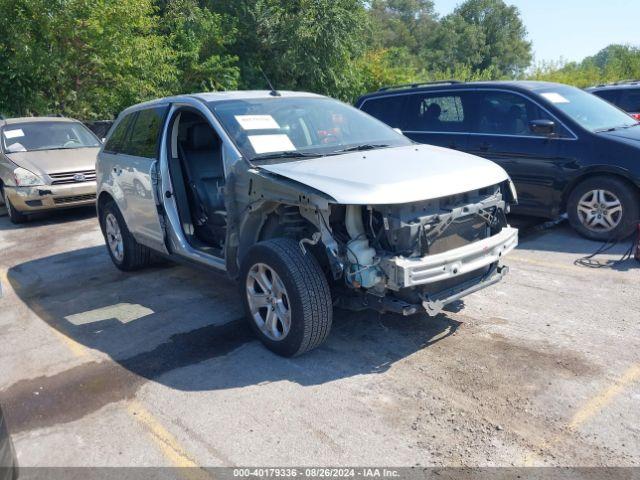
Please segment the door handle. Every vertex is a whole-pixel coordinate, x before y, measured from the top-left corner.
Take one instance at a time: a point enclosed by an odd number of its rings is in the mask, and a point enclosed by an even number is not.
[[[492,147],[492,145],[486,142],[484,142],[480,144],[479,149],[484,152],[485,152],[489,151]]]
[[[456,150],[458,149],[458,145],[454,142],[453,142],[449,144],[447,148],[451,149]]]

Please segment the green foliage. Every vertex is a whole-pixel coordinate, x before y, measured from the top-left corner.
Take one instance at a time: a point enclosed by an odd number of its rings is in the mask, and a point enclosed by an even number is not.
[[[595,85],[633,79],[640,79],[640,48],[620,45],[610,45],[593,56],[585,58],[582,62],[570,62],[540,63],[534,67],[529,77],[536,80],[552,81],[574,85],[582,88]]]
[[[3,33],[0,49],[0,109],[16,114],[42,114],[56,112],[87,118],[111,114],[126,105],[167,92],[166,86],[172,81],[174,73],[169,67],[170,52],[154,30],[154,8],[150,0],[0,0],[0,29]]]
[[[266,83],[260,70],[264,72],[277,89],[309,90],[342,98],[347,98],[358,80],[354,66],[357,59],[364,53],[367,18],[365,8],[360,0],[240,0],[233,2],[217,2],[213,7],[219,12],[237,19],[238,39],[230,50],[241,59],[242,88],[266,88]]]
[[[195,0],[171,0],[167,2],[165,16],[160,20],[152,0],[0,0],[0,29],[3,33],[0,43],[0,111],[15,115],[59,113],[84,119],[110,117],[131,104],[180,91],[189,91],[236,86],[238,73],[234,58],[224,53],[225,38],[230,38],[221,31],[221,19],[208,10],[199,8]]]
[[[426,56],[439,68],[446,68],[446,64],[466,65],[476,72],[492,71],[499,77],[519,77],[530,64],[532,59],[531,44],[526,38],[527,33],[517,8],[506,4],[503,0],[467,0],[455,9],[453,13],[441,20],[432,51],[427,51]]]
[[[122,109],[140,101],[171,94],[230,89],[266,89],[265,73],[277,89],[308,90],[347,100],[387,85],[454,79],[465,81],[525,77],[557,81],[582,86],[630,78],[640,78],[640,49],[616,44],[581,62],[540,63],[530,70],[531,46],[517,8],[508,5],[502,0],[464,0],[451,14],[439,19],[430,0],[0,0],[0,112],[11,115],[61,113],[83,119],[109,118]]]
[[[235,30],[226,26],[223,16],[208,9],[200,7],[197,0],[169,0],[164,3],[162,10],[161,31],[173,56],[173,62],[177,71],[177,80],[172,87],[173,92],[190,93],[205,91],[232,89],[237,86],[239,75],[236,57],[227,53],[227,47],[233,42]]]
[[[369,16],[371,23],[371,36],[370,43],[374,49],[404,49],[415,57],[430,43],[434,32],[438,24],[432,0],[373,0],[370,5]],[[411,58],[412,62],[418,58]]]

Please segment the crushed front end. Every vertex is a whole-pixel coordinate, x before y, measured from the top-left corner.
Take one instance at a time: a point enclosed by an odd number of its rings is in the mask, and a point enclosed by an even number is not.
[[[510,181],[500,184],[447,197],[397,205],[332,205],[330,220],[331,232],[336,242],[342,265],[342,278],[344,282],[338,302],[343,307],[359,309],[366,308],[409,315],[422,311],[435,317],[445,306],[463,297],[500,281],[509,269],[500,265],[501,258],[514,249],[518,242],[518,231],[508,225],[506,217],[510,205],[517,200]]]

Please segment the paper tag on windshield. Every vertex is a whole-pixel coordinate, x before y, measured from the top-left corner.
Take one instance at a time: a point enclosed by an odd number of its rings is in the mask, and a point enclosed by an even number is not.
[[[541,95],[545,98],[551,102],[555,104],[565,104],[570,103],[570,101],[559,93],[551,92],[547,93],[542,93]]]
[[[295,151],[296,149],[288,136],[284,134],[278,134],[276,135],[259,135],[249,136],[248,138],[256,154],[269,153],[285,151]]]
[[[280,127],[273,117],[270,115],[236,115],[235,118],[243,129],[248,131],[253,130],[257,130],[280,129]]]
[[[13,130],[5,130],[4,133],[5,138],[10,139],[22,137],[24,136],[24,133],[22,129],[15,129]]]

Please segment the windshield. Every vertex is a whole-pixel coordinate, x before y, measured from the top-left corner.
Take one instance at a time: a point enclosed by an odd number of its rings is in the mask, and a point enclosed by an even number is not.
[[[2,138],[5,152],[9,153],[46,150],[61,149],[71,149],[89,147],[100,147],[100,142],[85,126],[78,122],[29,122],[6,125],[2,132]]]
[[[573,87],[560,87],[541,92],[540,95],[548,102],[567,115],[584,128],[594,132],[604,131],[612,129],[623,128],[638,125],[638,122],[624,112],[598,97],[592,94]]]
[[[210,103],[211,107],[227,132],[245,158],[257,162],[281,158],[288,159],[306,156],[319,156],[330,155],[348,151],[411,145],[411,141],[383,123],[356,109],[340,102],[327,98],[275,98],[266,99],[230,100]]]

